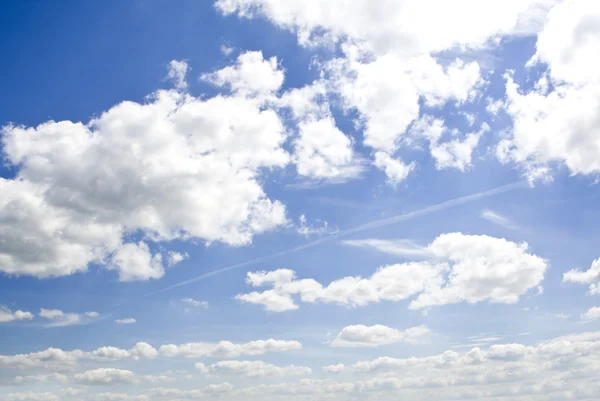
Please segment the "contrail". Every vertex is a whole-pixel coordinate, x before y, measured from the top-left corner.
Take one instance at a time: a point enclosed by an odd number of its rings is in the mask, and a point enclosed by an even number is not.
[[[168,291],[183,286],[232,270],[252,265],[293,253],[325,243],[347,235],[371,229],[385,226],[409,220],[425,215],[433,213],[449,208],[516,189],[528,187],[530,185],[525,181],[518,182],[498,187],[487,191],[481,192],[450,200],[407,213],[373,221],[353,228],[337,232],[337,233],[306,244],[254,259],[212,271],[172,285],[151,293],[147,294],[149,296]]]

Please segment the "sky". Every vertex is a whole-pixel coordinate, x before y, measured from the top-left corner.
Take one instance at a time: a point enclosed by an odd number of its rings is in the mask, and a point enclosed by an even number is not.
[[[0,401],[229,401],[464,400],[499,401],[596,400],[600,387],[596,380],[600,363],[600,211],[598,207],[600,158],[600,2],[593,0],[189,0],[63,1],[4,2],[0,13],[0,151]]]

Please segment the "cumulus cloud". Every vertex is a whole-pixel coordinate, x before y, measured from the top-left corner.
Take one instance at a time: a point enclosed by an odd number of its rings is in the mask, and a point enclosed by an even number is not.
[[[75,374],[73,377],[77,383],[88,385],[101,385],[124,384],[130,384],[135,382],[136,378],[135,374],[131,371],[127,370],[111,368],[99,368],[101,369],[90,370],[80,373]]]
[[[249,245],[255,235],[271,230],[287,222],[284,204],[269,198],[261,186],[260,175],[263,169],[284,167],[291,158],[282,146],[286,138],[286,129],[275,111],[265,106],[263,100],[247,97],[256,92],[265,94],[278,89],[285,75],[274,60],[264,60],[259,52],[241,54],[235,65],[208,75],[212,82],[230,86],[234,93],[210,98],[198,98],[173,90],[162,90],[152,94],[144,104],[128,101],[118,104],[86,123],[67,121],[47,121],[35,127],[6,125],[2,129],[1,139],[6,161],[18,170],[15,179],[0,178],[0,270],[8,274],[41,277],[62,276],[84,271],[93,263],[115,270],[122,281],[156,279],[164,274],[164,263],[173,263],[179,257],[155,249],[155,244],[175,239],[221,242],[233,246]],[[128,243],[123,242],[130,234],[142,234],[142,240]]]
[[[192,298],[187,297],[180,300],[186,304],[197,308],[201,308],[206,309],[209,307],[209,303],[206,301],[199,301]]]
[[[345,370],[345,365],[340,363],[340,364],[324,366],[322,368],[325,372],[330,373],[343,373]]]
[[[182,90],[186,89],[188,85],[186,81],[186,76],[189,69],[188,63],[184,61],[172,60],[169,64],[168,78],[172,80],[174,84],[177,89]]]
[[[592,0],[567,0],[555,6],[549,13],[547,22],[538,36],[535,55],[529,64],[540,64],[547,67],[547,71],[530,91],[522,89],[509,74],[506,83],[507,101],[506,110],[514,121],[514,126],[510,137],[501,141],[496,152],[499,159],[504,162],[513,162],[523,167],[530,179],[547,178],[550,174],[549,166],[555,163],[565,165],[571,174],[596,175],[600,172],[599,114],[597,110],[600,104],[600,72],[594,66],[599,63],[598,48],[600,37],[597,27],[600,23],[600,4]]]
[[[270,286],[274,288],[261,292],[256,291],[235,296],[239,301],[263,305],[266,310],[280,312],[298,309],[293,296],[297,296],[305,303],[329,303],[357,307],[386,300],[396,302],[416,296],[408,306],[412,309],[420,309],[433,306],[464,302],[473,303],[488,301],[495,303],[516,303],[520,297],[540,284],[548,267],[547,261],[528,252],[528,245],[483,235],[467,235],[460,233],[451,233],[438,236],[427,248],[430,260],[382,266],[370,277],[346,277],[336,280],[325,286],[312,279],[297,279],[294,271],[285,269],[269,272],[248,272],[247,283],[256,288]]]
[[[600,307],[592,307],[586,312],[581,314],[581,319],[584,320],[595,320],[599,318],[600,318]]]
[[[211,371],[217,374],[224,375],[232,374],[245,376],[250,378],[269,377],[275,377],[298,376],[310,375],[312,372],[311,368],[293,365],[283,366],[278,366],[260,361],[233,361],[220,361],[210,366]]]
[[[66,313],[61,310],[55,309],[46,309],[42,308],[39,313],[39,317],[52,321],[46,327],[62,327],[93,322],[95,320],[100,316],[98,312],[86,312],[82,314],[74,313]]]
[[[237,344],[227,341],[222,341],[218,343],[190,343],[178,345],[171,344],[161,346],[159,350],[160,355],[164,357],[180,357],[189,358],[212,357],[225,357],[223,358],[237,357],[243,355],[262,355],[268,352],[284,352],[302,349],[301,343],[294,341],[285,341],[270,339],[266,340],[251,341],[247,343]]]
[[[33,320],[33,315],[32,313],[20,310],[13,312],[5,306],[0,305],[0,323],[4,323],[16,321],[27,320]]]
[[[431,332],[426,326],[413,327],[403,331],[382,325],[367,326],[363,325],[351,325],[343,328],[336,338],[331,343],[331,347],[348,347],[352,348],[365,347],[375,347],[404,342],[410,344],[421,342],[429,336]]]
[[[591,267],[586,271],[582,271],[578,269],[573,269],[568,271],[564,273],[562,281],[566,283],[589,284],[589,295],[596,295],[600,294],[600,259],[598,259],[593,261]]]

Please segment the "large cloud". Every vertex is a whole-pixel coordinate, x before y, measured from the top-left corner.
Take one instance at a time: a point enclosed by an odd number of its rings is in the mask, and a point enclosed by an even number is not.
[[[488,300],[495,303],[516,303],[520,297],[540,284],[547,268],[547,261],[528,252],[528,245],[483,235],[467,235],[459,233],[442,234],[418,254],[429,255],[431,260],[398,264],[381,267],[370,277],[344,277],[325,286],[312,279],[297,279],[293,271],[284,269],[271,272],[248,273],[247,282],[254,287],[273,286],[270,290],[237,295],[236,299],[244,302],[263,305],[267,310],[278,312],[297,309],[293,296],[298,294],[302,302],[311,303],[322,302],[358,307],[385,300],[396,302],[418,295],[410,304],[411,309],[464,302],[476,303]],[[381,241],[346,242],[350,245],[381,247]],[[389,252],[391,244],[386,244],[385,252]]]
[[[128,101],[116,105],[87,123],[67,121],[48,121],[35,127],[5,126],[2,130],[2,142],[7,161],[18,169],[15,179],[0,178],[0,270],[9,274],[41,277],[62,276],[86,270],[89,263],[98,263],[117,271],[122,281],[160,278],[164,274],[163,257],[150,246],[152,242],[176,239],[197,239],[237,246],[250,243],[254,235],[273,229],[286,221],[284,205],[268,198],[260,183],[261,170],[285,166],[291,158],[281,146],[286,139],[285,128],[274,110],[264,108],[263,100],[255,98],[257,92],[265,96],[279,89],[284,76],[274,59],[264,61],[260,52],[242,54],[235,67],[228,67],[207,77],[217,84],[228,84],[234,91],[233,95],[198,98],[173,90],[162,90],[155,93],[144,104]],[[128,235],[142,233],[145,239],[138,243],[123,243]],[[253,72],[260,72],[264,80],[257,80]]]
[[[514,120],[513,134],[498,145],[497,154],[501,161],[518,163],[523,166],[532,179],[542,176],[548,178],[548,166],[554,163],[564,164],[572,174],[598,174],[600,169],[600,70],[596,67],[600,62],[600,3],[593,0],[568,0],[553,8],[549,15],[548,22],[538,37],[537,51],[531,62],[544,65],[549,70],[539,80],[532,91],[525,91],[509,76],[507,86],[507,110]]]

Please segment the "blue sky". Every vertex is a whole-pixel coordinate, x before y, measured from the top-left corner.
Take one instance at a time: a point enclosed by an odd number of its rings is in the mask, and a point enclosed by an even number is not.
[[[600,8],[591,0],[488,1],[484,8],[474,0],[452,2],[243,0],[191,1],[34,2],[2,6],[0,85],[1,164],[0,211],[0,400],[103,400],[264,399],[287,400],[453,399],[502,400],[593,399],[595,387],[580,387],[594,375],[600,341],[598,223],[600,76],[591,66],[598,58]],[[435,358],[450,358],[443,366]]]

